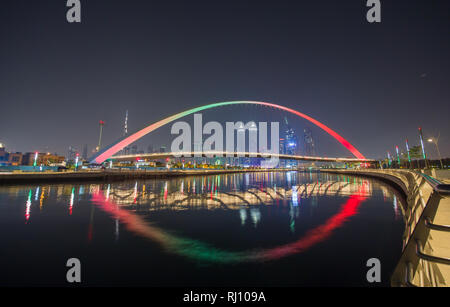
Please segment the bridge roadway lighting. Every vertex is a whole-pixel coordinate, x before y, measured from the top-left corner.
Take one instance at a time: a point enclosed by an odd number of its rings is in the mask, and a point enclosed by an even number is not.
[[[438,141],[440,134],[439,134],[437,138],[430,138],[429,137],[428,142],[434,143],[436,147],[439,157],[442,170],[443,168],[444,170],[444,168],[440,152],[438,145]]]

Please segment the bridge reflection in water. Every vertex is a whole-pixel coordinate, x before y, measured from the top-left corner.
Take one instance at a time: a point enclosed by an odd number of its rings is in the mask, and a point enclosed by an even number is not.
[[[60,201],[69,203],[69,214],[71,215],[78,196],[102,193],[108,201],[112,202],[120,208],[137,212],[167,210],[212,210],[217,209],[238,210],[242,220],[247,218],[246,209],[252,208],[250,215],[256,225],[259,218],[258,207],[262,205],[267,206],[286,206],[291,208],[295,214],[303,199],[311,199],[317,205],[318,197],[348,197],[356,194],[366,198],[372,196],[372,182],[368,180],[351,176],[333,175],[326,174],[324,179],[313,173],[301,173],[311,181],[297,183],[296,171],[286,173],[257,173],[214,175],[203,177],[191,177],[168,180],[153,180],[104,184],[70,185],[51,186],[51,185],[38,186],[27,193],[25,216],[28,221],[31,214],[30,210],[33,199],[38,202],[41,211],[45,203],[46,199],[52,196]],[[401,218],[403,209],[399,193],[387,185],[379,185],[384,200],[392,203],[396,218]],[[10,194],[18,195],[21,190],[20,186],[12,186],[7,188]],[[277,187],[276,181],[286,180],[281,186]]]
[[[134,188],[123,187],[119,185],[111,186],[105,190],[108,199],[121,206],[131,209],[152,211],[165,209],[172,210],[201,209],[229,209],[236,210],[246,206],[272,205],[281,202],[285,203],[291,201],[293,206],[298,206],[302,199],[318,196],[350,196],[356,193],[361,196],[367,197],[372,195],[371,187],[367,180],[355,182],[332,181],[308,183],[293,185],[289,188],[280,187],[248,186],[245,190],[236,188],[229,192],[221,191],[221,176],[214,176],[210,178],[201,178],[191,181],[178,180],[175,184],[176,191],[170,191],[174,183],[170,181],[165,181],[160,193],[151,192],[154,187],[148,192],[145,184],[140,185],[136,182]]]
[[[14,253],[18,263],[25,262],[31,252],[39,259],[39,267],[32,267],[40,272],[46,270],[59,260],[58,255],[76,254],[91,259],[90,274],[99,278],[90,284],[101,285],[110,272],[117,273],[116,285],[130,283],[160,285],[163,278],[166,285],[203,285],[212,281],[214,285],[360,285],[365,283],[366,265],[360,265],[370,257],[380,257],[386,280],[395,266],[401,251],[403,224],[402,216],[403,198],[389,186],[374,180],[342,175],[308,172],[268,172],[212,175],[201,177],[181,177],[168,180],[147,180],[101,183],[41,185],[0,187],[0,197],[6,201],[0,208],[0,230],[11,235],[3,237],[4,248],[13,251],[28,236],[38,239],[30,241],[25,253]],[[9,264],[4,270],[9,278],[14,278],[19,266]],[[50,257],[41,246],[53,241],[51,248],[60,252]],[[328,262],[330,254],[339,253],[339,263]],[[120,268],[115,266],[117,259],[123,259]],[[319,270],[321,279],[314,279]],[[102,265],[96,266],[98,260]]]
[[[290,183],[289,188],[268,186],[267,182],[273,182],[273,173],[262,174],[256,173],[240,175],[224,176],[226,181],[221,181],[221,175],[187,180],[165,181],[159,193],[151,192],[155,189],[154,185],[148,193],[146,184],[138,185],[137,181],[132,189],[125,187],[108,185],[106,189],[100,190],[93,194],[93,202],[125,224],[128,230],[162,244],[168,251],[198,260],[225,263],[274,260],[304,251],[330,236],[334,230],[340,227],[352,216],[356,214],[361,203],[372,195],[372,189],[369,181],[361,179],[346,177],[313,182],[296,184],[295,177],[288,173],[285,179]],[[140,213],[147,211],[201,209],[213,210],[217,209],[238,210],[243,225],[249,215],[256,228],[261,216],[259,210],[260,206],[290,206],[291,228],[295,228],[295,218],[299,213],[298,209],[303,199],[313,198],[317,200],[318,196],[347,197],[340,210],[334,215],[330,217],[322,224],[310,230],[294,242],[270,248],[242,251],[228,251],[197,240],[174,235],[149,223],[139,214],[133,214],[133,211]],[[385,197],[393,196],[394,210],[399,217],[397,200],[396,196],[384,187],[382,190]],[[241,180],[247,183],[252,182],[259,182],[258,186],[246,185],[244,189],[235,183],[242,176]],[[220,191],[221,187],[231,188],[230,192]]]

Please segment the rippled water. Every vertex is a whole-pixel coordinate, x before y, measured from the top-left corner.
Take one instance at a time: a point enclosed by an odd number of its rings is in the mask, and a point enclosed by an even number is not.
[[[106,183],[95,183],[6,186],[0,187],[0,267],[1,285],[66,285],[67,259],[74,257],[80,259],[82,268],[82,285],[201,286],[318,286],[323,285],[368,286],[366,260],[377,257],[381,262],[382,285],[389,285],[389,278],[400,256],[404,224],[402,210],[404,201],[396,191],[384,183],[370,179],[338,175],[295,172],[269,172],[180,178],[171,180],[146,180]]]

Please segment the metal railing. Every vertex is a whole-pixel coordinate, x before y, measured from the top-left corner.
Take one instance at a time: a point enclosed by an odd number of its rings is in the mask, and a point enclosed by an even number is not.
[[[423,252],[421,245],[421,242],[418,240],[417,239],[415,243],[416,245],[416,255],[420,258],[424,260],[435,262],[447,265],[450,265],[450,258],[434,256],[435,255],[430,255]]]
[[[415,171],[415,173],[421,176],[432,186],[435,191],[441,194],[450,194],[450,184],[446,184],[435,178],[426,174],[419,172]]]
[[[431,229],[439,231],[443,231],[450,232],[450,225],[441,225],[432,223],[430,218],[428,217],[425,218],[425,223],[426,227],[430,228]]]

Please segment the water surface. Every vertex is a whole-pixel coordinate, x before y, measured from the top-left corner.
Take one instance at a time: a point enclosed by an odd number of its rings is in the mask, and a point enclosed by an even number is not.
[[[0,187],[0,267],[1,285],[66,285],[66,260],[74,257],[80,259],[82,267],[82,285],[91,286],[342,286],[368,286],[366,261],[370,258],[377,258],[381,261],[382,285],[389,285],[389,278],[400,256],[404,225],[402,213],[403,199],[393,188],[379,181],[364,178],[320,173],[286,172],[252,173],[180,178],[169,180],[146,180],[104,183],[95,183],[4,186]]]

